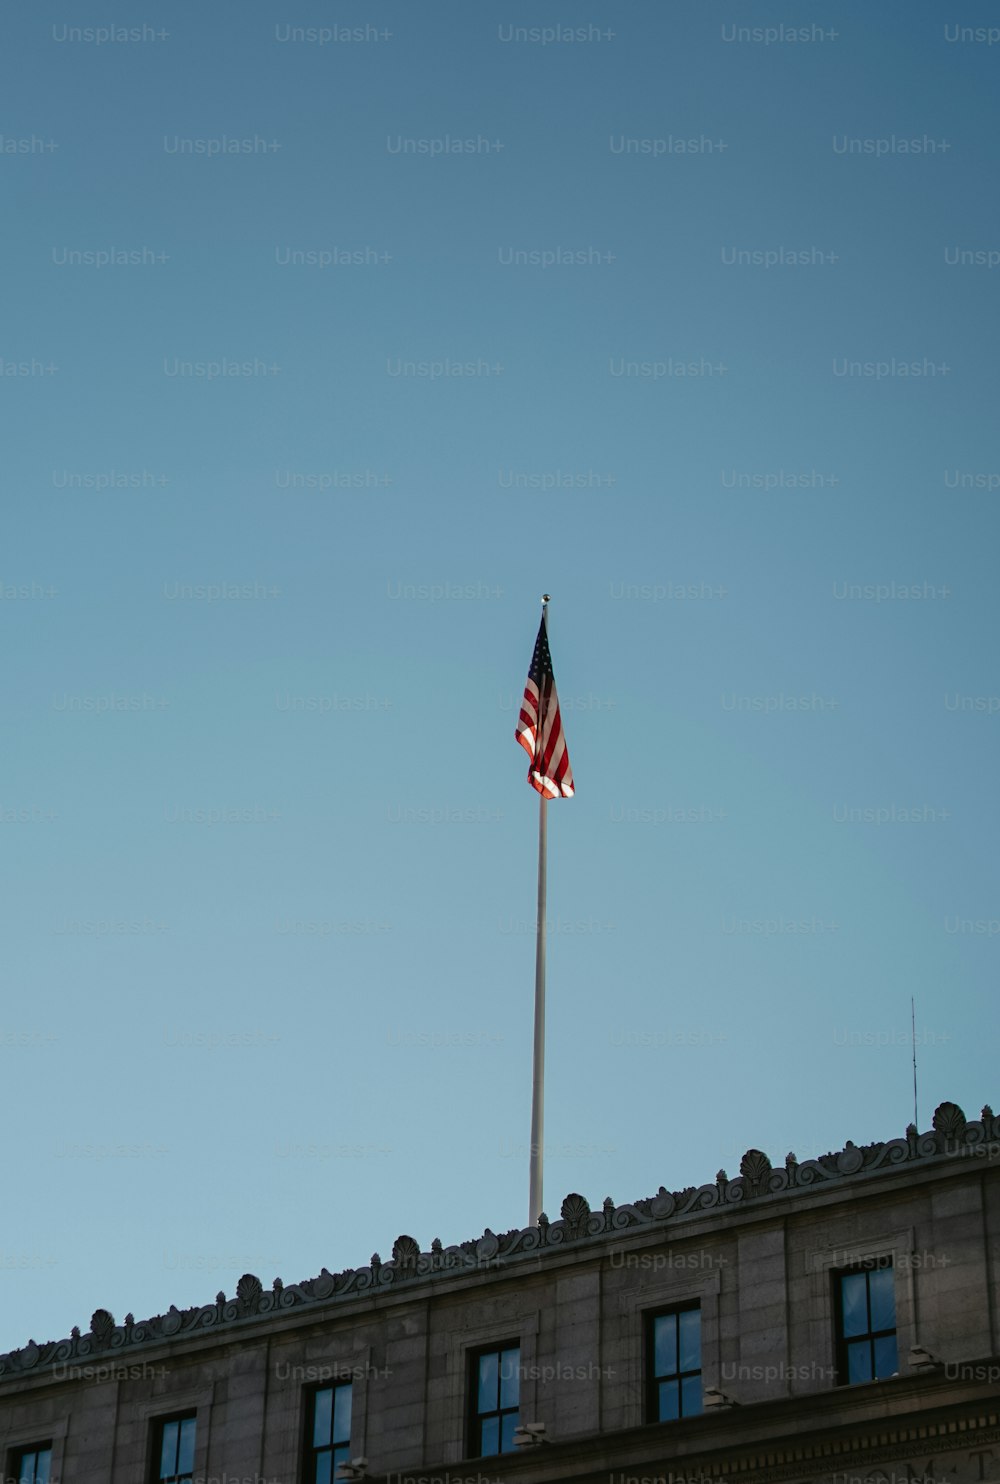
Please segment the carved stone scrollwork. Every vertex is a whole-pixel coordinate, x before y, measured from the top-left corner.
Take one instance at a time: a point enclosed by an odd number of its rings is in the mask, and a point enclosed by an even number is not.
[[[482,1265],[493,1267],[540,1255],[542,1250],[619,1231],[682,1222],[703,1212],[829,1182],[839,1182],[905,1165],[918,1168],[925,1162],[952,1159],[987,1141],[1000,1140],[1000,1120],[989,1105],[982,1108],[982,1122],[969,1122],[960,1106],[945,1101],[935,1111],[932,1130],[920,1135],[911,1124],[904,1137],[858,1147],[849,1140],[844,1149],[799,1163],[791,1153],[777,1170],[760,1150],[748,1150],[740,1164],[740,1178],[731,1181],[721,1169],[713,1183],[672,1192],[661,1186],[655,1196],[620,1205],[606,1197],[599,1212],[592,1212],[585,1198],[573,1192],[562,1204],[560,1220],[551,1225],[543,1212],[535,1225],[497,1235],[488,1228],[481,1238],[445,1248],[436,1237],[425,1255],[413,1238],[401,1235],[393,1246],[393,1263],[384,1266],[376,1252],[369,1266],[331,1274],[324,1266],[318,1277],[285,1287],[279,1278],[266,1294],[255,1275],[242,1275],[233,1301],[218,1293],[215,1303],[181,1310],[172,1305],[167,1313],[136,1323],[131,1313],[120,1328],[107,1310],[95,1310],[88,1334],[75,1327],[68,1339],[39,1346],[32,1339],[23,1349],[0,1355],[0,1375],[9,1376],[80,1358],[111,1347],[121,1350],[211,1328],[221,1328],[247,1318],[299,1306],[347,1300],[413,1278],[431,1278],[440,1283]]]
[[[547,1225],[544,1229],[540,1223],[509,1234],[509,1238],[503,1247],[502,1256],[507,1259],[513,1255],[537,1251],[546,1241]]]
[[[324,1265],[319,1275],[312,1283],[312,1294],[318,1300],[329,1297],[334,1291],[335,1283],[333,1278]]]
[[[487,1227],[483,1235],[475,1245],[473,1256],[478,1267],[485,1267],[491,1265],[498,1265],[501,1245],[500,1239]]]
[[[908,1140],[901,1137],[881,1144],[862,1152],[864,1157],[863,1162],[865,1168],[876,1169],[886,1164],[897,1164],[907,1162],[912,1156]]]
[[[837,1168],[839,1173],[849,1175],[857,1172],[862,1167],[864,1160],[863,1152],[855,1146],[852,1141],[848,1140],[843,1151],[837,1157]]]
[[[652,1199],[650,1205],[650,1214],[653,1219],[667,1219],[675,1213],[677,1204],[675,1196],[661,1185],[656,1195]],[[623,1208],[627,1210],[634,1208]]]
[[[208,1304],[194,1312],[193,1321],[186,1326],[186,1328],[201,1329],[210,1327],[218,1323],[218,1314],[216,1305]]]

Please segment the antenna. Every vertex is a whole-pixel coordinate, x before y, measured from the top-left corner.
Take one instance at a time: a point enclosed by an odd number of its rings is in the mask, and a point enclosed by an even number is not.
[[[914,997],[911,995],[911,1024],[913,1055],[913,1079],[914,1101],[914,1124],[919,1133],[917,1090],[917,1073],[916,1050],[915,1021],[915,1012]]]

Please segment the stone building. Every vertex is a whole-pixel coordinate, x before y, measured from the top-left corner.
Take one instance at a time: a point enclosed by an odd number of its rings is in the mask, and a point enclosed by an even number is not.
[[[947,1102],[936,1109],[931,1130],[801,1161],[791,1154],[777,1167],[760,1151],[747,1151],[736,1179],[721,1172],[706,1185],[594,1210],[577,1194],[565,1198],[559,1219],[426,1252],[409,1236],[398,1237],[389,1260],[287,1286],[244,1275],[234,1296],[138,1322],[97,1310],[88,1332],[0,1356],[0,1441],[6,1481],[42,1484],[321,1484],[338,1477],[406,1484],[672,1484],[774,1480],[839,1484],[1000,1479],[1000,1367],[997,1296],[1000,1244],[1000,1120],[986,1107],[977,1121]]]

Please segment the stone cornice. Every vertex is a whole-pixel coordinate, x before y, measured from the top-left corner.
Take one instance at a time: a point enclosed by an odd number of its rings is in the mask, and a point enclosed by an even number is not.
[[[543,1214],[537,1226],[495,1234],[488,1227],[482,1237],[445,1248],[437,1239],[426,1253],[411,1236],[397,1237],[388,1264],[375,1253],[369,1266],[332,1274],[324,1267],[317,1278],[286,1286],[277,1277],[268,1291],[254,1274],[243,1275],[232,1299],[219,1292],[214,1303],[178,1310],[137,1322],[130,1313],[119,1326],[107,1310],[96,1310],[86,1335],[75,1328],[68,1339],[37,1344],[32,1340],[23,1348],[0,1356],[0,1379],[26,1380],[51,1366],[93,1362],[97,1358],[123,1364],[142,1357],[144,1347],[204,1335],[223,1340],[237,1326],[283,1314],[287,1316],[348,1300],[400,1292],[399,1286],[417,1280],[441,1281],[538,1259],[573,1246],[598,1248],[606,1238],[662,1230],[668,1235],[675,1224],[752,1204],[755,1210],[808,1191],[836,1190],[881,1174],[913,1175],[961,1158],[988,1156],[994,1143],[1000,1149],[1000,1119],[986,1106],[979,1121],[968,1120],[958,1105],[943,1102],[935,1112],[932,1130],[920,1135],[912,1124],[903,1138],[859,1147],[848,1141],[843,1150],[799,1163],[791,1153],[777,1169],[760,1150],[748,1150],[734,1180],[721,1170],[712,1183],[671,1193],[662,1186],[653,1197],[617,1207],[609,1197],[596,1212],[581,1195],[571,1194],[562,1203],[560,1220],[551,1223]]]
[[[613,1434],[594,1434],[561,1442],[552,1437],[547,1448],[504,1457],[505,1484],[552,1484],[570,1477],[580,1484],[626,1484],[641,1479],[647,1484],[750,1484],[809,1479],[821,1481],[896,1463],[922,1463],[937,1454],[974,1449],[1000,1441],[1000,1415],[994,1383],[959,1384],[968,1394],[955,1403],[955,1383],[940,1375],[913,1376],[707,1413],[681,1424],[647,1425]],[[985,1374],[997,1373],[995,1357],[974,1367]],[[872,1415],[872,1384],[879,1390],[878,1415]],[[446,1472],[445,1468],[420,1470],[432,1477]]]

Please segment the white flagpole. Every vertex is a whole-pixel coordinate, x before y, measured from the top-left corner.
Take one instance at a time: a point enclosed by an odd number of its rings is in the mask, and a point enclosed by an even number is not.
[[[546,911],[546,870],[547,798],[539,796],[539,842],[535,980],[532,1108],[529,1177],[529,1202],[528,1225],[535,1225],[543,1209],[544,1078]]]
[[[531,1136],[529,1160],[529,1201],[528,1226],[536,1225],[543,1208],[544,1083],[545,1003],[547,813],[547,798],[539,793],[539,825],[534,1024]],[[548,593],[542,599],[543,617],[547,622]]]
[[[915,1023],[915,1006],[914,997],[911,996],[911,1026],[913,1049],[913,1078],[914,1100],[914,1124],[919,1133],[917,1090],[917,1069]]]

